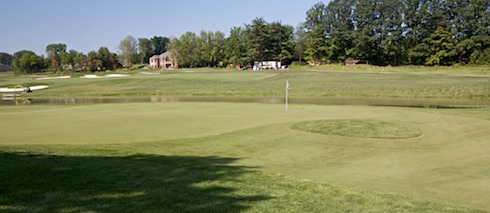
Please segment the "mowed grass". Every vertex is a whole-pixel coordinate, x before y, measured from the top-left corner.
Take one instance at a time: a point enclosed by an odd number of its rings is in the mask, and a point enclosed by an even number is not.
[[[489,211],[488,193],[490,189],[490,128],[490,112],[488,108],[451,110],[383,107],[292,105],[287,113],[282,105],[264,104],[215,103],[128,103],[72,106],[2,107],[0,127],[0,210],[7,212],[42,211],[49,212],[111,211],[226,212],[234,211],[257,212],[463,212]],[[358,120],[381,124],[395,124],[406,125],[422,131],[423,137],[400,139],[349,137],[296,130],[294,126],[307,121],[326,121]]]
[[[436,99],[458,99],[486,101],[490,100],[490,77],[486,76],[446,75],[433,74],[379,73],[334,72],[330,71],[266,71],[256,72],[252,71],[190,72],[181,72],[163,73],[159,75],[144,75],[141,70],[132,72],[130,77],[99,79],[82,79],[75,76],[71,79],[37,80],[33,77],[26,76],[18,77],[0,77],[0,87],[21,85],[34,85],[45,84],[51,87],[47,90],[39,91],[29,95],[34,98],[47,97],[103,97],[166,96],[204,96],[245,97],[284,97],[285,80],[289,80],[291,88],[290,97],[333,97],[340,98],[344,97],[361,98],[413,98]]]

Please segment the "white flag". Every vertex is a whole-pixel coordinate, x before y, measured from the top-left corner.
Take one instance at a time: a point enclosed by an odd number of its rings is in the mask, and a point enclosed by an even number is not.
[[[289,90],[290,89],[288,80],[286,80],[286,89]]]

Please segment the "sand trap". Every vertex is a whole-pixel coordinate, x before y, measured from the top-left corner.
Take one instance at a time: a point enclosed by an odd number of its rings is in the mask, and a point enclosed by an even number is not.
[[[72,77],[70,76],[60,76],[58,77],[43,77],[35,79],[37,80],[45,80],[60,79],[68,79]]]
[[[0,92],[23,92],[25,89],[26,88],[0,88]]]
[[[159,75],[162,73],[156,72],[141,72],[141,74],[148,75]]]
[[[80,78],[84,78],[91,79],[102,78],[111,78],[122,77],[126,77],[130,75],[118,74],[108,74],[104,76],[90,75],[85,75]]]
[[[3,93],[12,92],[22,92],[26,91],[27,88],[26,87],[23,87],[19,88],[0,88],[0,92],[5,92]],[[49,87],[50,86],[44,85],[40,85],[38,86],[31,86],[29,87],[31,91],[33,91],[45,89]]]

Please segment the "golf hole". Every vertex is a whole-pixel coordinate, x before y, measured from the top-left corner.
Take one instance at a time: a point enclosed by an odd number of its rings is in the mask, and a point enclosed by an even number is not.
[[[303,131],[323,134],[328,135],[334,135],[351,137],[366,138],[396,139],[407,139],[421,136],[424,133],[418,128],[408,124],[381,121],[371,120],[320,120],[318,121],[310,121],[298,123],[290,127],[293,129]]]

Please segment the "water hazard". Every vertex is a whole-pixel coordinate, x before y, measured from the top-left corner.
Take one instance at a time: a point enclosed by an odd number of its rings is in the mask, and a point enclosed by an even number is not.
[[[277,97],[193,97],[195,96],[179,97],[154,96],[152,97],[99,98],[27,98],[17,97],[0,100],[0,106],[15,105],[81,105],[96,104],[119,103],[134,103],[157,102],[224,102],[249,103],[285,104],[285,99]],[[418,107],[437,108],[457,108],[480,107],[490,107],[490,101],[471,100],[451,99],[427,99],[405,98],[346,98],[324,97],[318,98],[289,98],[289,104],[305,104],[328,105],[357,105],[380,106]]]

